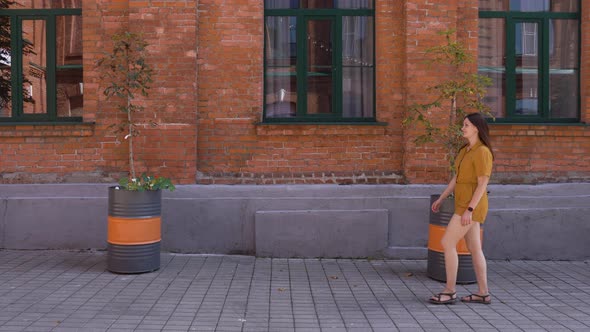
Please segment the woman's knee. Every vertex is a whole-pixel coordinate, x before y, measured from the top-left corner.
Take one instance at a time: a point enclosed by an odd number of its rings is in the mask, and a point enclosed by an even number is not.
[[[458,241],[456,241],[452,238],[448,236],[443,236],[441,240],[441,244],[443,248],[445,251],[449,249],[455,249],[458,243]]]
[[[468,250],[472,255],[476,255],[483,254],[483,252],[480,244],[478,243],[470,243],[466,241],[466,245]]]

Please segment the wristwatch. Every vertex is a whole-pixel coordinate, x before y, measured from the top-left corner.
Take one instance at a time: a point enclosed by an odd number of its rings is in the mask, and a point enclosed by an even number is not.
[[[474,209],[472,207],[468,207],[467,209],[469,212],[473,212]]]

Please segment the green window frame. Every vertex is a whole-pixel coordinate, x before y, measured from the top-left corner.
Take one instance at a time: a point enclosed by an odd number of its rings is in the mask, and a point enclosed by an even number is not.
[[[58,74],[70,71],[79,71],[75,74],[80,76],[83,69],[80,53],[78,64],[57,64],[57,27],[63,17],[74,16],[82,17],[82,9],[76,8],[61,8],[59,9],[0,9],[0,21],[9,23],[10,37],[9,50],[4,49],[4,53],[9,55],[10,66],[5,63],[0,64],[4,67],[0,79],[7,81],[2,83],[10,84],[10,93],[5,103],[11,103],[10,114],[0,113],[0,122],[26,123],[65,122],[82,122],[82,116],[58,116]],[[41,112],[28,113],[24,111],[27,101],[27,94],[24,87],[27,80],[23,62],[27,61],[23,49],[32,43],[25,36],[23,25],[30,20],[37,22],[43,22],[45,33],[39,38],[44,39],[44,66],[30,62],[26,64],[35,71],[37,75],[44,79],[45,98],[36,98],[35,103],[39,102],[43,106],[40,106]],[[79,82],[79,96],[77,102],[81,103],[83,87],[83,82]]]
[[[263,123],[376,123],[375,108],[375,20],[374,0],[352,1],[303,1],[296,0],[280,1],[266,0],[265,4],[264,55],[264,98]],[[268,5],[272,3],[279,3],[279,5]]]
[[[494,82],[486,98],[490,103],[497,122],[516,123],[574,123],[580,121],[580,67],[581,45],[580,15],[582,3],[571,0],[570,4],[577,6],[577,11],[550,11],[550,7],[559,4],[564,5],[564,0],[542,0],[534,5],[547,7],[537,11],[527,11],[509,7],[522,4],[521,1],[498,1],[493,4],[506,10],[479,10],[480,32],[478,70],[480,74],[489,76]],[[558,25],[568,25],[568,29],[576,33],[577,40],[569,41],[569,52],[576,52],[565,68],[560,68],[555,62],[558,47],[566,48],[561,43],[565,36],[559,34]],[[504,46],[503,54],[496,54],[494,64],[484,58],[490,53],[497,52]],[[488,41],[494,38],[503,38],[504,42],[498,47],[489,47],[495,43]],[[502,29],[504,33],[495,35],[487,30]],[[489,3],[488,1],[480,1],[480,6]],[[485,50],[486,44],[489,49]]]

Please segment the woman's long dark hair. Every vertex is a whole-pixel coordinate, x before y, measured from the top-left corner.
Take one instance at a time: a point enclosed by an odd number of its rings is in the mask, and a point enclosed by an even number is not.
[[[478,136],[482,143],[489,149],[492,154],[492,158],[494,156],[493,150],[490,141],[489,128],[487,122],[483,116],[479,113],[471,113],[465,116],[478,130]]]

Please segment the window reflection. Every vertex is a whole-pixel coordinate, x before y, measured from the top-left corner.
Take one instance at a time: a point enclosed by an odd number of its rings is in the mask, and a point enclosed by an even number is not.
[[[8,117],[12,116],[11,79],[11,69],[10,40],[9,36],[11,35],[10,18],[6,16],[0,16],[0,91],[0,117]]]
[[[553,116],[559,118],[571,118],[577,116],[579,88],[578,81],[579,72],[578,65],[578,50],[579,32],[576,20],[551,20],[551,25],[553,32],[550,36],[551,51],[549,63],[550,87],[550,111]]]
[[[23,104],[23,114],[35,114],[46,113],[47,87],[46,88],[47,70],[46,55],[47,51],[46,38],[46,24],[45,20],[22,20],[22,42],[24,49],[30,48],[32,52],[23,52],[21,67],[23,74],[23,82],[22,86],[24,103]]]
[[[479,21],[478,64],[479,74],[484,75],[490,78],[493,83],[487,89],[487,94],[483,101],[490,107],[490,112],[494,117],[501,118],[506,117],[506,111],[505,107],[506,99],[506,87],[505,82],[506,78],[505,55],[505,19],[486,19]]]

